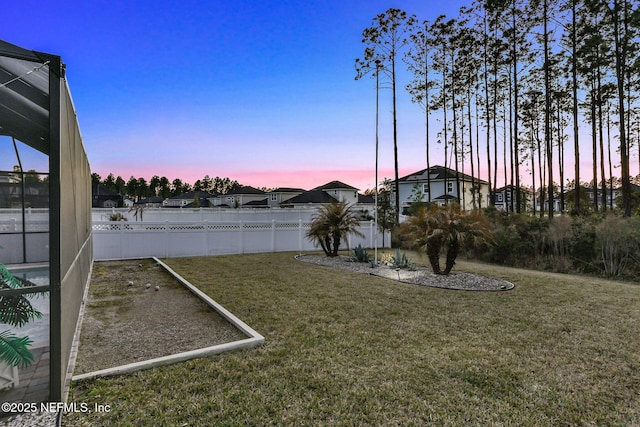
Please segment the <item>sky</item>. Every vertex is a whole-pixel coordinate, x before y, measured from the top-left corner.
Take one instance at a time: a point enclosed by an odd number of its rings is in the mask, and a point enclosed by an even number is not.
[[[255,187],[298,187],[309,189],[337,179],[364,191],[375,186],[375,79],[368,77],[355,81],[355,59],[363,56],[362,30],[372,25],[372,17],[393,7],[402,9],[422,20],[433,20],[440,14],[456,17],[460,8],[471,1],[406,0],[393,2],[376,0],[322,1],[258,0],[151,1],[109,0],[43,2],[26,0],[4,4],[0,39],[30,49],[60,55],[66,66],[67,77],[92,171],[105,178],[110,173],[128,180],[130,176],[149,178],[157,175],[192,183],[206,175],[227,177]],[[402,88],[409,78],[405,71],[401,71],[398,104],[398,144],[400,177],[426,167],[423,112]],[[391,90],[383,89],[380,94],[380,142],[379,179],[393,176],[393,145],[391,115]],[[442,146],[433,146],[430,164],[444,164]]]
[[[445,14],[454,18],[465,1],[398,1],[359,0],[351,1],[230,0],[136,1],[107,0],[46,2],[25,0],[4,4],[0,39],[25,48],[60,55],[66,66],[67,77],[92,171],[104,177],[111,172],[124,178],[160,176],[192,183],[206,175],[226,177],[257,187],[298,187],[309,189],[337,179],[362,190],[375,186],[375,80],[368,77],[355,81],[354,61],[363,55],[362,30],[371,25],[374,16],[394,6],[425,20]],[[424,168],[424,120],[420,109],[402,92],[399,101],[399,159],[401,176]],[[393,176],[393,143],[391,131],[391,90],[381,91],[379,179]]]

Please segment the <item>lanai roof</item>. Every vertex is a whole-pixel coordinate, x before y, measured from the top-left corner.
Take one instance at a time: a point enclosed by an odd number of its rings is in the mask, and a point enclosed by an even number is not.
[[[58,75],[64,75],[60,57],[35,51],[31,51],[0,40],[0,105],[0,134],[11,136],[45,154],[50,154],[50,97],[49,72],[58,69]]]

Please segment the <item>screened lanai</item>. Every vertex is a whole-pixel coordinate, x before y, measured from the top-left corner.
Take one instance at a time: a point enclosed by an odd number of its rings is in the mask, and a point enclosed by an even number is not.
[[[88,281],[92,262],[90,170],[65,74],[65,67],[59,56],[28,50],[0,40],[0,262],[15,276],[31,281],[36,286],[13,289],[0,289],[0,305],[19,295],[31,298],[36,290],[44,322],[38,327],[31,325],[12,331],[19,336],[27,334],[35,337],[30,348],[34,361],[27,367],[18,367],[17,381],[0,391],[0,400],[33,402],[39,400],[62,401],[66,384],[71,376],[67,374],[81,304]],[[0,324],[0,333],[13,328],[8,324]]]

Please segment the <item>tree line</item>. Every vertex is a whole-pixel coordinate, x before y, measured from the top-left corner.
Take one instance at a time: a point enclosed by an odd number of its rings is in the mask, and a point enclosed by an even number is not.
[[[445,165],[460,174],[462,165],[469,165],[472,178],[488,180],[491,202],[498,182],[516,189],[510,209],[519,213],[522,205],[521,179],[525,173],[530,175],[537,203],[551,219],[554,215],[553,198],[559,195],[561,211],[569,206],[564,194],[573,189],[572,211],[607,209],[606,195],[617,178],[621,186],[623,215],[631,215],[631,171],[632,151],[640,145],[640,9],[636,0],[477,0],[452,19],[442,15],[430,23],[399,9],[391,8],[373,18],[372,25],[362,32],[364,56],[355,60],[356,80],[368,75],[376,79],[378,91],[381,79],[391,87],[396,187],[398,178],[398,145],[396,102],[400,66],[403,62],[411,77],[404,87],[424,112],[426,165],[430,168],[430,153],[435,142],[444,145]],[[584,186],[598,189],[593,201],[584,205]],[[437,141],[431,141],[430,131],[435,113],[439,117]],[[581,151],[580,137],[590,134],[590,152]],[[473,194],[473,205],[482,208],[483,201],[477,190]],[[565,157],[565,152],[573,145],[573,159]],[[587,171],[581,169],[581,161],[592,165]],[[573,171],[564,167],[573,160]],[[639,149],[637,161],[640,168]]]
[[[193,191],[204,192],[212,194],[225,194],[232,190],[243,187],[240,183],[227,177],[223,178],[218,177],[212,178],[207,175],[203,178],[196,181],[193,185],[186,182],[179,178],[169,181],[168,177],[155,175],[148,181],[144,178],[131,176],[127,182],[120,176],[115,176],[111,172],[106,178],[102,179],[100,175],[96,173],[91,174],[92,184],[100,184],[109,190],[124,196],[128,196],[135,200],[139,200],[153,196],[158,196],[164,198],[169,198]]]

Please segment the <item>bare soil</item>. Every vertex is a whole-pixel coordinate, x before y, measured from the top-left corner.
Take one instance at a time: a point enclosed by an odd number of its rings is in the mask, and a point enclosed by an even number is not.
[[[185,288],[163,268],[152,260],[129,260],[125,261],[95,262],[81,331],[79,349],[74,374],[80,374],[239,340],[247,337],[214,310]]]

